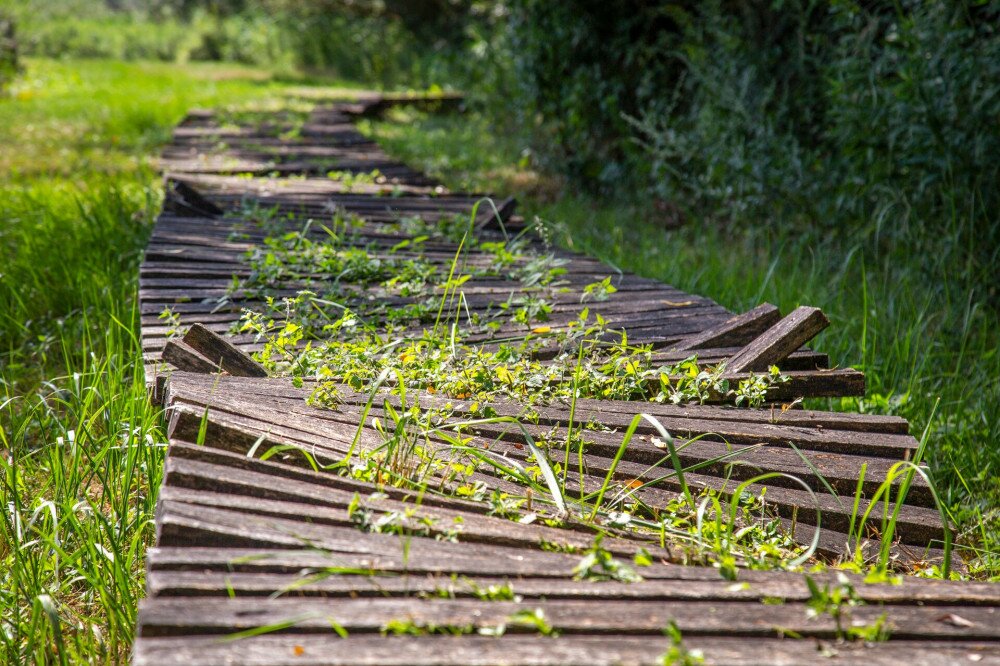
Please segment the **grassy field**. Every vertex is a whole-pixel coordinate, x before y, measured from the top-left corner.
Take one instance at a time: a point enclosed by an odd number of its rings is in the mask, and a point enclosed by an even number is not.
[[[127,660],[137,601],[143,590],[144,551],[153,534],[151,519],[160,480],[164,440],[160,410],[149,403],[143,383],[135,303],[139,257],[162,195],[151,159],[189,107],[273,102],[290,86],[272,81],[267,73],[234,66],[137,64],[96,61],[28,60],[25,72],[8,97],[0,98],[0,340],[0,443],[3,477],[0,498],[5,508],[0,526],[0,593],[2,657],[3,663],[122,663]]]
[[[767,300],[786,312],[801,304],[820,306],[829,316],[833,325],[815,342],[817,350],[829,353],[833,362],[865,371],[869,393],[862,399],[814,401],[816,407],[898,415],[909,419],[917,435],[930,426],[930,461],[934,479],[959,530],[963,553],[983,576],[998,576],[1000,569],[1000,323],[995,302],[972,300],[970,279],[959,265],[938,272],[938,258],[887,242],[876,233],[830,235],[803,225],[796,227],[764,222],[741,227],[712,220],[690,219],[680,229],[671,229],[669,216],[622,202],[598,201],[572,192],[532,168],[530,152],[514,137],[497,132],[480,116],[432,117],[400,114],[390,121],[366,126],[391,151],[456,188],[519,193],[522,213],[548,221],[562,244],[604,259],[619,268],[666,281],[682,289],[711,297],[732,310],[743,311]],[[922,220],[917,233],[944,234],[960,221]],[[940,282],[928,276],[945,272],[950,280]]]

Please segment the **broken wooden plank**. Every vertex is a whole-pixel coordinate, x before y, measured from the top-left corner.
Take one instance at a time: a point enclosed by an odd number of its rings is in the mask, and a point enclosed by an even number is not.
[[[165,186],[166,194],[164,209],[183,215],[208,216],[212,217],[222,215],[223,211],[205,197],[189,184],[181,180],[167,176]]]
[[[219,557],[213,562],[205,560],[200,568],[174,570],[160,566],[162,549],[154,549],[150,556],[153,561],[148,576],[150,597],[227,596],[268,596],[279,590],[285,591],[283,596],[349,597],[435,595],[453,598],[476,598],[476,591],[507,585],[516,595],[527,598],[599,600],[603,598],[647,600],[755,601],[778,600],[806,602],[812,597],[803,577],[790,575],[786,572],[740,571],[739,584],[723,579],[709,568],[662,564],[675,574],[674,578],[645,579],[639,584],[610,580],[596,584],[592,581],[575,579],[569,574],[561,578],[548,576],[515,578],[481,576],[462,578],[445,575],[399,575],[377,572],[373,575],[344,573],[337,576],[325,576],[317,570],[308,568],[282,572],[225,570],[224,561],[249,557],[245,551],[216,550]],[[903,576],[897,583],[866,583],[861,575],[852,575],[845,578],[855,589],[857,599],[868,603],[935,606],[996,606],[1000,604],[995,584],[936,580]],[[836,585],[844,574],[815,572],[808,575],[819,585]]]
[[[288,501],[347,506],[355,493],[367,494],[370,490],[358,482],[345,482],[335,475],[316,473],[269,460],[265,462],[214,449],[209,439],[204,446],[195,446],[174,440],[171,444],[165,479],[174,487],[206,490]],[[853,516],[852,506],[824,493],[810,495],[803,490],[770,485],[767,491],[767,504],[786,517],[796,516],[801,523],[817,524],[816,510],[820,510],[824,529],[846,532]],[[906,505],[900,509],[895,533],[907,543],[922,545],[942,539],[943,531],[939,514],[933,509]],[[669,504],[679,496],[681,488],[675,480],[667,479],[636,493],[637,498],[654,507]],[[691,488],[712,488],[725,496],[736,484],[700,474],[689,474],[686,479]],[[435,498],[432,494],[421,500],[425,506],[433,504],[467,513],[482,514],[485,507],[472,503],[459,504],[453,499]],[[264,483],[263,475],[285,479],[278,489]],[[602,479],[591,476],[586,483],[587,490],[600,488]],[[401,495],[398,501],[414,504],[418,499],[412,495]],[[247,474],[259,474],[259,486],[247,480]],[[403,510],[386,499],[382,504],[389,510]],[[744,489],[750,493],[758,493],[763,485],[754,485]],[[869,502],[862,500],[858,509],[861,514],[868,508]],[[557,541],[556,534],[547,534],[543,537],[551,542]],[[615,541],[608,539],[604,545],[613,550]],[[464,524],[476,529],[475,521],[465,520]],[[260,507],[251,504],[246,510],[253,512]],[[347,498],[338,498],[338,493],[348,493]],[[436,515],[421,509],[418,514]],[[455,518],[449,515],[442,524]],[[848,543],[845,536],[840,545]]]
[[[475,225],[478,229],[495,229],[502,228],[504,224],[513,214],[517,203],[515,197],[509,197],[495,202],[491,197],[485,200],[481,199],[477,202],[479,209],[476,214]]]
[[[748,409],[714,405],[661,403],[644,401],[612,401],[590,398],[579,398],[575,400],[577,420],[584,421],[594,418],[601,421],[600,415],[607,414],[613,425],[626,414],[629,419],[636,414],[645,412],[658,417],[735,422],[749,424],[764,424],[790,426],[798,429],[823,430],[894,434],[908,434],[907,420],[897,416],[795,409],[783,410],[775,408]],[[304,380],[302,386],[296,388],[288,378],[269,378],[265,379],[222,377],[209,379],[196,374],[175,373],[172,378],[173,385],[179,391],[209,388],[223,389],[245,395],[257,395],[273,400],[294,399],[304,403],[316,385],[316,381]],[[463,411],[474,401],[448,398],[422,391],[415,393],[422,405],[441,406],[449,402],[457,411]],[[341,396],[344,404],[365,404],[369,398],[368,392],[356,392],[345,387]],[[556,401],[549,405],[542,405],[539,414],[545,416],[548,409],[557,410],[561,408],[568,415],[569,402]],[[498,406],[505,409],[504,413],[517,414],[516,403],[500,400]]]
[[[770,366],[779,364],[793,352],[810,340],[829,325],[829,321],[819,308],[802,306],[798,308],[737,352],[727,363],[727,372],[732,373],[756,372],[767,371]]]
[[[162,360],[170,363],[180,370],[198,373],[211,373],[219,371],[219,366],[208,359],[182,340],[176,339],[168,339],[165,344],[161,356]]]
[[[669,347],[675,351],[694,351],[707,348],[745,345],[782,319],[777,307],[768,303],[764,303],[745,313],[735,316],[716,326],[711,327],[700,333],[689,337]]]
[[[376,516],[380,513],[398,515],[400,531],[423,533],[466,543],[485,543],[540,548],[546,543],[562,543],[568,548],[587,549],[593,542],[592,535],[582,530],[569,530],[539,525],[526,525],[487,515],[480,508],[470,511],[450,503],[435,507],[420,505],[420,497],[413,497],[407,502],[370,492],[372,487],[352,491],[331,483],[321,485],[283,478],[280,488],[270,487],[274,477],[263,471],[252,471],[172,457],[165,466],[166,485],[160,498],[190,504],[200,504],[289,519],[302,519],[334,525],[352,526],[358,518],[350,514],[347,509]],[[627,539],[608,537],[602,545],[612,552],[631,556],[645,546],[656,558],[662,555],[650,539]]]
[[[227,340],[200,323],[194,323],[190,327],[183,339],[186,344],[206,358],[215,363],[223,370],[233,376],[248,377],[268,377],[266,370],[247,354]]]

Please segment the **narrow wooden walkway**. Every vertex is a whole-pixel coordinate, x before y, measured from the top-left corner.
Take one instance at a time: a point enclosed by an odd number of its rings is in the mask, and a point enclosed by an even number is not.
[[[418,219],[428,223],[475,211],[479,238],[500,240],[521,225],[511,200],[493,196],[497,208],[479,204],[483,195],[449,192],[431,179],[393,160],[354,128],[353,119],[407,100],[371,96],[319,106],[308,114],[221,118],[211,112],[192,113],[178,128],[163,158],[169,192],[141,268],[142,333],[149,385],[168,409],[170,446],[157,517],[157,543],[148,556],[148,598],[141,603],[134,664],[683,664],[685,650],[703,651],[707,664],[814,663],[834,654],[841,663],[1000,663],[1000,596],[995,586],[906,579],[900,584],[872,584],[824,573],[813,576],[820,587],[849,595],[839,622],[835,612],[815,613],[816,597],[799,574],[741,570],[733,582],[711,567],[684,566],[684,549],[609,526],[600,551],[629,565],[637,553],[650,556],[634,577],[585,575],[580,559],[594,549],[593,534],[583,528],[500,516],[490,493],[525,494],[509,476],[489,466],[438,479],[440,489],[476,488],[473,499],[377,485],[310,468],[299,450],[323,466],[385,443],[372,418],[401,399],[385,394],[369,414],[369,393],[342,388],[336,410],[307,405],[313,385],[265,375],[243,353],[262,349],[252,337],[229,334],[244,308],[261,309],[268,297],[284,297],[332,278],[301,276],[260,287],[248,256],[270,236],[303,229],[304,220],[344,213],[358,216],[353,242],[371,252],[449,266],[457,252],[455,241],[425,235],[400,221]],[[477,426],[472,443],[503,460],[529,464],[525,435],[565,442],[575,424],[588,423],[579,467],[565,470],[572,485],[594,492],[613,468],[617,489],[653,508],[678,501],[679,481],[655,466],[665,455],[653,424],[644,425],[618,460],[623,433],[636,413],[650,413],[672,434],[691,489],[732,492],[744,480],[777,473],[746,491],[763,497],[778,522],[804,545],[818,537],[818,554],[833,560],[859,541],[867,553],[878,547],[877,526],[851,527],[898,461],[912,459],[918,443],[900,418],[774,408],[758,409],[591,399],[531,406],[531,423],[517,427],[495,422]],[[579,316],[581,290],[610,276],[616,291],[584,305],[607,320],[608,338],[625,329],[630,344],[652,344],[655,363],[678,362],[696,352],[701,363],[726,362],[733,382],[777,363],[789,380],[770,389],[769,401],[864,394],[864,377],[852,369],[831,369],[826,355],[802,347],[828,323],[815,309],[802,308],[784,318],[770,305],[737,316],[706,298],[616,270],[591,258],[549,248],[534,235],[527,242],[561,268],[544,333],[568,330]],[[944,528],[928,487],[918,475],[899,510],[893,556],[899,563],[940,562]],[[461,285],[467,312],[485,316],[520,288],[517,280],[479,276]],[[351,303],[403,308],[418,301],[368,284],[350,290]],[[424,390],[409,395],[422,406],[471,413],[470,400]],[[505,322],[470,339],[489,350],[532,327]],[[881,624],[889,631],[888,643],[836,639]],[[424,444],[444,461],[462,461],[445,437],[430,436]],[[525,404],[507,399],[490,403],[497,416],[524,417]],[[486,265],[491,257],[478,246],[466,252],[469,265]],[[540,334],[537,358],[556,355]],[[327,177],[328,172],[372,174],[378,177]],[[663,637],[672,622],[684,639]],[[310,227],[305,237],[320,239],[324,231]],[[258,212],[268,210],[265,232]]]

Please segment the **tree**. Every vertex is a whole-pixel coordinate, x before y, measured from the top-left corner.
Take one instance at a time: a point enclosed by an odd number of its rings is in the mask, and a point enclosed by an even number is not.
[[[0,92],[5,88],[19,71],[18,52],[14,20],[0,14]]]

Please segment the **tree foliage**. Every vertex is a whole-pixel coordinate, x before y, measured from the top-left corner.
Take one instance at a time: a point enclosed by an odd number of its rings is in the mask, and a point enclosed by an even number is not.
[[[14,22],[12,18],[7,17],[0,13],[0,93],[7,86],[19,70],[18,49]]]

